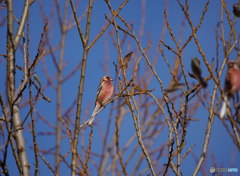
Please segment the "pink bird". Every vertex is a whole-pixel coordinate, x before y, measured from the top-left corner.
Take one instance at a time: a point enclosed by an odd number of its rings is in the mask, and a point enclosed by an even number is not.
[[[88,125],[91,125],[94,119],[94,117],[100,108],[106,104],[111,98],[113,93],[113,87],[111,83],[113,80],[112,78],[108,76],[105,76],[101,78],[100,85],[99,85],[95,101],[95,107],[90,118],[92,118],[88,123]]]
[[[225,81],[224,93],[224,99],[222,107],[220,114],[220,118],[222,118],[226,115],[227,109],[227,104],[228,104],[231,97],[233,97],[235,93],[238,93],[240,86],[240,71],[235,62],[236,61],[230,60],[232,61],[228,61],[228,69]]]

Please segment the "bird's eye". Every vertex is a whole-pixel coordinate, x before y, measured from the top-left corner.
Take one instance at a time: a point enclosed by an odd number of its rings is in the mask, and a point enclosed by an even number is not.
[[[104,81],[108,81],[108,77],[107,75],[104,79]]]

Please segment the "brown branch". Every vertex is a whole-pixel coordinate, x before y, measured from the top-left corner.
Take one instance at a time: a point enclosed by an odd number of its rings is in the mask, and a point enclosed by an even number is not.
[[[116,141],[117,153],[120,161],[120,165],[121,164],[124,175],[127,176],[128,175],[126,171],[126,169],[123,163],[122,156],[119,149],[119,136],[118,132],[119,134],[118,123],[118,116],[116,115],[115,125],[116,127],[115,136],[116,134]]]
[[[87,152],[85,156],[85,162],[84,169],[84,173],[86,173],[86,175],[90,175],[88,173],[88,161],[90,158],[90,152],[92,141],[93,134],[92,136],[93,130],[93,124],[91,124],[91,130],[89,134],[89,144],[87,148]]]
[[[71,5],[72,10],[74,15],[75,21],[76,22],[78,31],[81,39],[82,43],[83,46],[87,46],[85,45],[87,44],[82,32],[79,21],[77,17],[75,8],[73,3],[72,0],[69,0]]]
[[[125,0],[121,5],[114,15],[113,16],[111,20],[108,24],[102,31],[95,39],[88,47],[88,51],[90,49],[101,36],[113,21],[117,15],[124,6],[129,0]]]
[[[193,146],[188,149],[188,150],[183,156],[180,162],[182,162],[182,161],[187,155],[188,153],[189,155],[189,151],[190,152],[192,148],[196,146],[196,144],[193,145]]]
[[[85,37],[85,41],[86,41],[83,46],[84,49],[83,54],[82,62],[81,75],[78,92],[78,96],[77,107],[75,124],[74,137],[72,153],[71,170],[71,175],[74,176],[76,175],[76,159],[78,138],[80,127],[79,129],[80,123],[80,119],[82,100],[83,90],[85,75],[86,66],[87,62],[87,57],[89,49],[88,45],[89,39],[90,24],[92,8],[92,0],[89,0],[89,4],[87,20]],[[77,20],[76,17],[75,20]],[[78,23],[78,21],[75,22]]]
[[[55,176],[58,175],[54,171],[48,162],[45,159],[41,154],[37,145],[38,152],[39,156],[41,157],[45,164],[48,166],[49,169],[51,170]],[[37,144],[38,145],[38,144]]]

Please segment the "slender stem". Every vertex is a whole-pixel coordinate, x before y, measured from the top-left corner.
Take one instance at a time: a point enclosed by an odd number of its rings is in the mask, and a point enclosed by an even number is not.
[[[78,89],[78,93],[77,108],[75,124],[74,137],[74,139],[72,148],[72,152],[71,171],[71,176],[75,176],[76,174],[76,168],[77,148],[79,131],[80,121],[81,108],[82,102],[83,90],[85,75],[86,65],[87,61],[88,49],[89,33],[90,29],[90,22],[91,18],[92,6],[93,1],[91,0],[89,0],[89,6],[87,20],[85,38],[85,42],[83,46],[84,50],[83,53],[82,64],[80,81]],[[76,21],[76,23],[78,23],[80,22]],[[77,20],[76,18],[74,19]]]
[[[64,50],[66,35],[67,18],[68,6],[68,0],[65,0],[65,7],[64,11],[63,24],[62,21],[60,13],[60,8],[58,2],[56,3],[57,5],[57,10],[59,18],[62,35],[61,34],[60,51],[59,61],[58,70],[58,77],[57,96],[57,113],[58,111],[61,115],[61,103],[62,85],[62,74],[63,66]],[[58,163],[59,163],[59,159],[61,140],[61,121],[59,117],[60,116],[57,116],[56,133],[56,144],[55,163],[55,172],[58,173],[57,170],[59,166]]]
[[[33,107],[32,99],[32,95],[31,82],[30,80],[29,87],[29,102],[31,117],[32,125],[31,123],[32,128],[31,130],[33,137],[34,152],[35,156],[35,171],[34,175],[37,176],[38,174],[39,168],[38,151],[38,147],[36,139],[35,126],[33,112],[33,110],[32,105]],[[27,54],[25,53],[25,49],[26,45],[24,41],[24,59],[27,60],[23,63],[25,64],[26,62],[25,68],[23,69],[28,70],[29,68],[29,36],[29,12],[28,10],[27,21]],[[28,76],[29,78],[30,76],[30,71],[29,69]],[[25,41],[25,40],[26,39],[22,40]]]
[[[76,13],[76,11],[73,3],[72,0],[70,0],[70,2],[74,16],[77,26],[80,37],[82,41],[83,47],[85,44],[85,39],[84,39],[82,31],[79,23],[78,20]]]

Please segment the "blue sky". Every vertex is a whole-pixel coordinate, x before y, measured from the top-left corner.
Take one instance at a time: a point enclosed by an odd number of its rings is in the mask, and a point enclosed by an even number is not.
[[[149,59],[151,63],[160,43],[159,38],[161,33],[164,20],[164,8],[167,8],[168,18],[169,22],[177,41],[179,37],[179,31],[184,18],[184,14],[176,1],[171,0],[167,3],[164,1],[131,1],[127,3],[120,13],[120,14],[128,23],[133,22],[133,28],[137,37],[139,34],[139,29],[142,17],[142,8],[141,3],[144,2],[146,15],[144,19],[145,23],[141,40],[141,45],[144,49],[148,44],[148,33],[150,33],[152,42],[149,55]],[[105,49],[104,38],[107,38],[109,53],[109,73],[113,79],[115,75],[115,68],[112,63],[117,62],[118,52],[115,48],[108,33],[114,28],[110,26],[93,47],[88,54],[87,66],[85,75],[84,91],[81,116],[81,123],[83,123],[83,117],[90,102],[91,104],[90,112],[93,110],[94,102],[100,78],[106,74],[101,67],[99,63],[105,65],[104,60],[106,54]],[[207,154],[207,158],[203,164],[207,170],[205,172],[209,175],[209,170],[213,165],[211,158],[211,152],[213,152],[218,167],[230,167],[231,160],[235,157],[235,161],[232,167],[239,167],[240,159],[240,155],[238,150],[221,121],[216,116],[213,125]],[[200,28],[197,32],[197,37],[209,63],[213,57],[216,59],[216,34],[214,30],[220,21],[220,13],[221,1],[210,1],[205,17]],[[192,149],[198,159],[201,153],[207,126],[209,113],[202,105],[194,115],[193,119],[199,119],[199,121],[191,122],[188,126],[186,138],[187,143],[182,152],[182,156],[192,145],[197,145]],[[69,62],[63,72],[63,77],[67,76],[81,60],[83,52],[82,45],[76,26],[67,32],[64,54],[64,62]],[[32,61],[35,57],[39,41],[43,30],[43,21],[37,0],[30,8],[30,57]],[[104,14],[111,15],[107,4],[103,1],[94,1],[91,18],[89,43],[91,43],[99,33],[101,28],[106,21]],[[56,92],[51,86],[43,93],[51,98],[51,103],[41,100],[36,104],[36,108],[51,124],[56,125]],[[73,77],[63,84],[62,93],[62,106],[63,110],[67,110],[72,104],[73,100],[77,98],[78,90],[78,86],[80,79],[80,68]],[[192,57],[199,57],[202,63],[203,74],[204,78],[208,75],[207,68],[204,63],[193,38],[183,52],[183,62],[185,71],[191,71],[190,64]],[[132,115],[129,112],[125,117],[120,130],[120,136],[119,140],[121,149],[135,132]],[[189,1],[189,15],[195,27],[198,24],[207,1]],[[162,81],[165,89],[167,88],[172,77],[166,64],[160,52],[155,69]],[[51,37],[50,41],[53,46],[57,45],[61,39],[58,18],[55,10],[54,19],[49,34]],[[191,175],[196,167],[196,163],[190,152],[181,165],[181,170],[184,175]],[[32,141],[32,136],[27,129],[24,133],[26,141],[26,146],[29,162],[31,165],[30,173],[34,173],[34,156],[33,151],[29,146],[33,146]],[[37,140],[40,149],[46,150],[55,146],[55,136],[37,136]],[[92,146],[91,151],[97,153],[101,153],[102,147],[101,137],[95,126],[93,134]],[[105,134],[110,108],[110,104],[96,117],[96,121],[100,119],[100,123]],[[0,27],[0,53],[5,55],[6,51],[6,24]],[[6,61],[0,62],[0,75],[3,75],[0,81],[0,91],[5,94]],[[154,75],[148,89],[156,88],[152,93],[156,98],[161,98],[162,94],[159,83]],[[168,129],[166,127],[158,137],[151,149],[153,150],[168,140]],[[51,78],[57,73],[50,54],[44,58]],[[18,174],[17,168],[11,164],[15,162],[9,146],[9,150],[8,168],[11,176]],[[39,64],[35,69],[43,85],[47,84],[47,80],[40,60]],[[23,2],[14,0],[14,14],[20,20],[23,7]],[[54,131],[48,126],[40,119],[36,124],[36,132]],[[135,41],[127,36],[126,43],[122,48],[123,56],[128,53],[127,44],[132,41],[131,51],[136,51],[137,46]],[[162,46],[168,61],[172,67],[174,66],[175,56],[170,50]],[[142,153],[139,147],[138,151],[127,167],[127,172],[131,174],[135,166],[137,157]],[[182,45],[186,41],[191,33],[191,29],[186,19],[182,39]],[[224,13],[223,22],[225,34],[225,40],[229,40],[230,28],[227,19],[226,13]],[[127,72],[127,76],[128,82],[132,77],[133,64],[140,55],[139,51],[134,52],[135,56]],[[63,138],[61,144],[61,154],[64,155],[70,148],[68,138]],[[167,29],[163,41],[175,50],[176,47]],[[42,1],[43,7],[47,17],[49,17],[52,5],[52,1]],[[52,173],[42,161],[39,157],[41,175],[51,175]],[[87,1],[81,1],[77,14],[78,16],[82,15],[88,5]],[[16,64],[22,66],[23,60],[23,56],[19,46],[16,56]],[[224,59],[222,43],[219,39],[219,62],[221,63]],[[112,119],[108,141],[111,139],[115,131],[115,119]],[[60,175],[66,175],[70,174],[70,170],[62,163],[60,170]],[[138,141],[136,139],[127,152],[123,154],[123,160],[125,161]],[[54,155],[43,155],[53,168],[54,166]],[[146,62],[143,57],[140,66],[140,76],[144,75]],[[116,11],[123,1],[110,1],[112,7]],[[233,21],[232,5],[238,1],[228,1],[227,6]],[[17,70],[16,85],[20,84],[23,74]],[[91,129],[87,129],[84,134],[85,149],[88,143],[88,135]],[[213,90],[214,81],[210,79],[207,89],[211,94]],[[237,19],[235,27],[237,37],[240,29],[240,19]],[[165,150],[165,157],[161,157],[159,161],[162,164],[167,163],[167,150]],[[27,115],[28,107],[22,109],[20,113],[22,119]],[[236,50],[233,50],[228,59],[234,60],[237,56]],[[85,33],[86,17],[80,23],[83,33]],[[147,166],[147,162],[143,159],[139,173]],[[153,106],[147,118],[151,118],[157,106]],[[61,0],[59,0],[62,16],[65,2]],[[226,72],[225,66],[221,80],[221,85],[223,85]],[[89,161],[89,169],[93,169],[92,175],[96,174],[94,167]],[[121,27],[126,28],[120,19],[115,20]],[[0,11],[1,19],[6,16],[6,10]],[[68,13],[68,20],[73,12],[68,3],[69,8]],[[197,81],[187,76],[191,83],[197,84]],[[59,48],[54,54],[57,59],[59,59]],[[120,40],[124,36],[123,32],[119,30]],[[75,123],[75,110],[71,118]],[[16,32],[18,24],[14,23],[14,31]],[[117,112],[115,109],[112,118],[114,118]],[[26,98],[22,98],[22,103],[26,102]],[[66,159],[70,163],[71,155]],[[53,83],[57,86],[57,78]],[[169,175],[173,175],[172,171],[168,171]],[[80,150],[81,142],[81,138],[78,147]],[[184,82],[183,76],[179,82]],[[191,101],[197,101],[197,96]],[[92,156],[98,164],[98,159]],[[28,98],[28,91],[24,93]],[[180,104],[175,104],[178,109]],[[235,156],[231,155],[235,150]],[[231,129],[229,122],[226,122],[230,128]],[[29,122],[30,122],[30,117],[25,125]],[[218,31],[221,35],[220,27]],[[75,126],[71,126],[72,131]],[[178,99],[176,103],[181,102]],[[88,113],[88,119],[91,112]],[[116,86],[115,90],[118,91]]]

